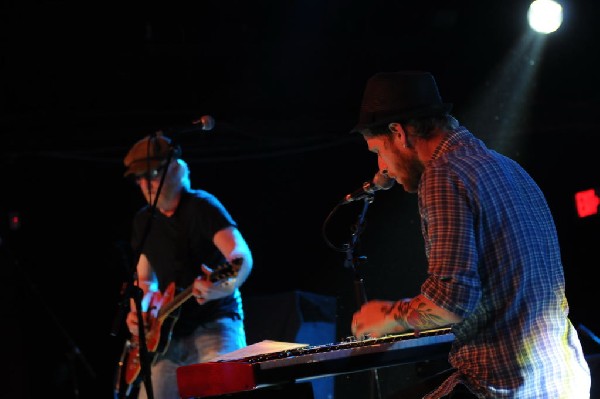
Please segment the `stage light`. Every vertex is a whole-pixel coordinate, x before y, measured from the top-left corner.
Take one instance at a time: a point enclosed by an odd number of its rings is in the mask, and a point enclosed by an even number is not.
[[[527,16],[530,27],[537,32],[547,34],[554,32],[561,26],[563,18],[562,7],[560,4],[552,0],[535,0],[530,5]]]
[[[581,218],[598,214],[598,206],[600,203],[600,199],[597,195],[595,189],[587,189],[589,190],[580,191],[575,194],[575,202],[578,215]]]
[[[18,230],[21,226],[21,220],[20,216],[18,212],[9,212],[8,217],[9,215],[9,226],[10,230]]]

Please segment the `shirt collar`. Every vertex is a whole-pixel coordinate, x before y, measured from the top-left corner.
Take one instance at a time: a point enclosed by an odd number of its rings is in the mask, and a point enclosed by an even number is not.
[[[439,144],[434,151],[429,162],[430,163],[459,144],[464,142],[468,140],[472,135],[465,127],[461,126],[454,130],[449,132],[446,136]]]

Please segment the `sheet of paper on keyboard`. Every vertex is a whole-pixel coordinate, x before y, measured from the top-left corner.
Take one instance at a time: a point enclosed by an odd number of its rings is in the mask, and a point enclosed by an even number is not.
[[[211,360],[212,362],[238,360],[248,357],[294,349],[309,346],[309,344],[293,343],[269,340],[264,340],[257,343],[249,345],[243,348],[219,356]]]

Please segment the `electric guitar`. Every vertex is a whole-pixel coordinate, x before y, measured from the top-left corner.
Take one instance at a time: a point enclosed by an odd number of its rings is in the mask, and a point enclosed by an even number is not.
[[[163,293],[157,292],[153,293],[149,301],[148,310],[145,314],[145,319],[147,326],[145,337],[149,363],[154,364],[157,355],[165,352],[168,346],[175,323],[179,316],[178,311],[180,306],[192,296],[193,284],[176,294],[176,287],[174,281],[167,286]],[[122,399],[137,397],[137,391],[142,380],[140,375],[141,367],[139,336],[131,335],[130,339],[126,341],[119,361],[115,380],[115,398]],[[212,272],[204,278],[215,283],[237,276],[243,260],[241,258],[220,265],[214,268]]]

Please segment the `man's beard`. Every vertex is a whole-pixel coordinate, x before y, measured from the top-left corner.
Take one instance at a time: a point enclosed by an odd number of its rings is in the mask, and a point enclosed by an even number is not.
[[[402,159],[402,163],[404,164],[404,170],[406,174],[405,178],[402,180],[402,184],[406,192],[414,193],[417,191],[418,187],[424,168],[423,164],[416,155],[411,153],[410,155],[399,155]]]

